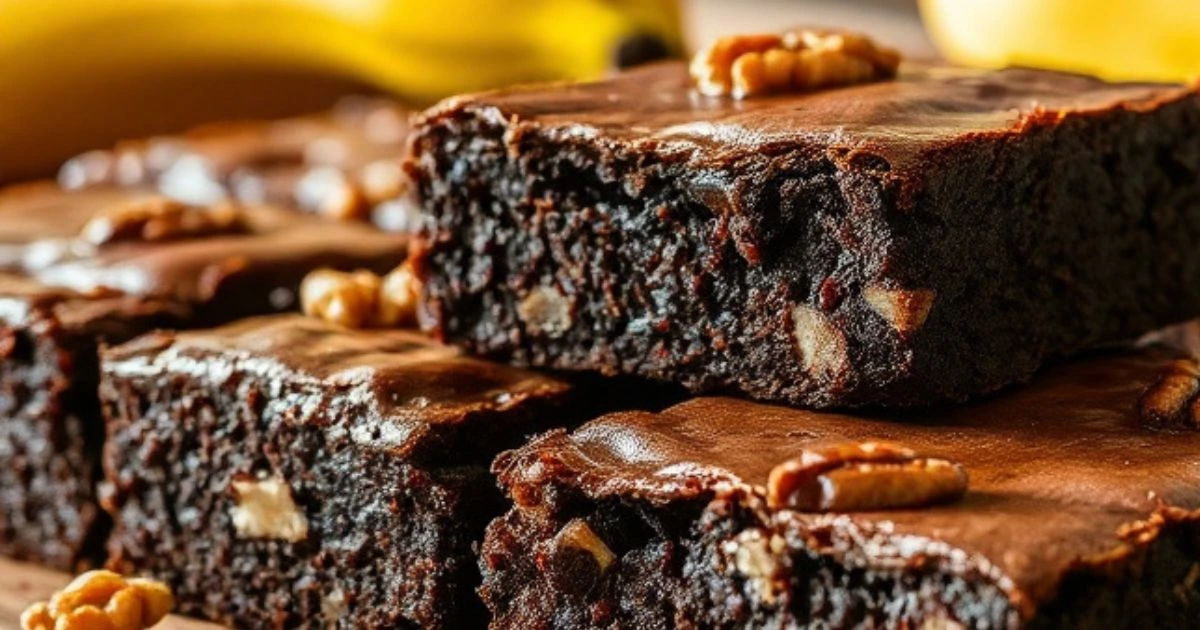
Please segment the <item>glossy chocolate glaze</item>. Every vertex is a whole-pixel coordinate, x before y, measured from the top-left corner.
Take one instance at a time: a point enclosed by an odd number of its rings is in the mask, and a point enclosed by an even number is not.
[[[804,529],[827,527],[860,541],[845,552],[877,568],[935,560],[955,573],[979,572],[1001,586],[1024,614],[1052,598],[1067,572],[1113,564],[1155,538],[1154,518],[1200,520],[1200,434],[1156,432],[1141,428],[1135,407],[1139,395],[1178,354],[1161,348],[1099,356],[1048,371],[1032,384],[976,404],[898,417],[863,417],[787,409],[726,398],[696,398],[658,414],[626,413],[605,416],[571,433],[555,432],[499,460],[497,467],[505,484],[565,483],[594,498],[619,497],[661,505],[714,496],[762,498],[769,471],[813,443],[886,440],[910,447],[923,456],[942,457],[964,465],[970,476],[969,493],[957,503],[920,509],[850,514],[804,514],[782,510],[768,517]]]
[[[443,429],[469,427],[502,417],[499,413],[519,410],[531,402],[553,400],[567,395],[571,386],[555,377],[464,357],[457,349],[439,345],[416,332],[396,330],[346,330],[319,320],[292,314],[244,320],[208,331],[152,334],[105,353],[106,372],[117,378],[161,374],[186,374],[206,380],[237,372],[273,385],[278,391],[308,393],[323,405],[370,411],[346,423],[356,443],[405,455],[446,437]],[[496,427],[483,427],[480,435],[492,433]]]
[[[0,269],[24,275],[48,286],[69,289],[85,294],[108,290],[134,296],[171,299],[194,305],[222,299],[245,300],[247,295],[257,303],[278,302],[278,310],[294,305],[293,292],[306,270],[324,266],[352,269],[362,267],[385,273],[403,260],[407,244],[405,235],[383,233],[363,224],[323,220],[275,206],[247,206],[242,209],[249,228],[244,233],[204,235],[161,242],[123,242],[94,246],[78,238],[83,226],[98,213],[153,194],[145,189],[98,187],[66,192],[47,182],[10,188],[0,193]]]
[[[794,150],[797,144],[836,153],[840,162],[862,151],[883,158],[895,170],[919,166],[913,160],[947,142],[981,134],[1000,136],[1019,133],[1029,125],[1062,123],[1066,118],[1120,109],[1143,110],[1186,97],[1195,90],[1159,84],[1112,84],[1084,76],[1018,68],[993,71],[914,63],[904,63],[896,80],[844,87],[739,100],[698,95],[683,63],[665,63],[625,72],[603,82],[522,88],[451,99],[420,117],[427,120],[454,110],[477,110],[563,135],[609,140],[627,145],[631,151],[655,150],[700,166],[727,164],[746,151]],[[520,133],[513,133],[513,142],[519,141]]]
[[[398,160],[408,133],[408,111],[383,98],[347,97],[326,113],[272,121],[251,121],[210,124],[177,136],[166,136],[121,143],[115,149],[85,153],[65,163],[58,176],[64,187],[74,189],[97,185],[152,186],[169,195],[194,203],[209,203],[229,195],[247,202],[292,204],[297,181],[310,169],[326,167],[352,171],[376,160]]]

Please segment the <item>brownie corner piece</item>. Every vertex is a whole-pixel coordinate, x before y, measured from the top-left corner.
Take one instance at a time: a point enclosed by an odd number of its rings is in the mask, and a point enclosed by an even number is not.
[[[427,215],[417,254],[428,326],[444,339],[475,351],[524,364],[642,375],[685,384],[696,392],[738,390],[756,398],[810,406],[917,405],[964,400],[1029,378],[1044,362],[1101,342],[1123,339],[1200,314],[1200,299],[1188,288],[1200,274],[1200,258],[1192,245],[1200,233],[1200,151],[1191,139],[1200,131],[1200,96],[1183,86],[1105,83],[1088,77],[1025,69],[986,71],[908,63],[895,81],[738,101],[700,96],[692,88],[683,64],[661,64],[596,83],[525,88],[452,99],[425,113],[416,124],[408,164]]]
[[[657,413],[612,413],[572,431],[551,432],[497,459],[497,471],[513,505],[490,525],[481,550],[482,594],[493,616],[493,628],[753,627],[1139,628],[1152,618],[1155,627],[1192,628],[1200,613],[1200,495],[1194,462],[1200,434],[1151,428],[1136,410],[1143,392],[1156,385],[1180,355],[1158,350],[1091,359],[1051,371],[1027,387],[992,400],[914,418],[871,418],[802,411],[725,398],[698,398]]]
[[[479,581],[473,551],[489,519],[503,510],[503,501],[487,468],[496,451],[519,444],[526,434],[563,420],[573,392],[569,383],[546,375],[470,359],[410,331],[351,331],[300,315],[250,319],[213,330],[153,335],[107,351],[103,358],[101,397],[108,423],[105,508],[113,514],[116,528],[110,542],[111,565],[124,571],[152,574],[174,587],[180,611],[237,626],[460,627],[483,623],[486,614],[473,590]]]

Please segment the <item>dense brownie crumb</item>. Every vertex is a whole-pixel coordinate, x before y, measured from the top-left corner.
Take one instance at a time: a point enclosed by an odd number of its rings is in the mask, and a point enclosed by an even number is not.
[[[681,66],[667,64],[593,84],[531,88],[452,99],[422,116],[414,131],[410,169],[427,215],[416,263],[425,283],[425,323],[442,338],[476,352],[521,364],[643,375],[685,384],[694,391],[736,390],[757,398],[815,406],[911,405],[960,400],[1028,379],[1043,362],[1101,342],[1126,338],[1200,313],[1200,302],[1189,286],[1200,271],[1193,244],[1200,235],[1200,151],[1190,139],[1200,130],[1200,98],[1182,87],[1103,83],[1077,76],[1027,70],[979,71],[908,65],[893,82],[739,102],[696,96]]]
[[[238,225],[215,231],[210,225],[198,233],[170,233],[160,239],[142,240],[146,206],[205,214],[212,207],[166,207],[160,198],[146,191],[96,187],[71,193],[45,182],[0,190],[0,394],[0,553],[68,570],[101,562],[109,523],[96,502],[95,491],[104,433],[97,399],[98,349],[103,343],[120,343],[159,327],[182,328],[212,325],[245,316],[294,308],[301,279],[314,267],[391,269],[404,260],[407,236],[384,234],[366,225],[333,223],[269,205],[237,208]],[[98,216],[107,230],[88,231]],[[339,242],[354,242],[357,248],[347,251]]]
[[[463,627],[482,624],[486,614],[473,591],[479,580],[473,552],[489,519],[502,512],[503,501],[487,468],[496,451],[520,444],[529,433],[572,422],[572,387],[557,378],[464,358],[454,349],[438,346],[416,333],[399,331],[351,331],[299,315],[246,320],[215,330],[150,336],[105,353],[101,394],[108,425],[106,507],[115,517],[110,564],[123,571],[153,575],[174,587],[180,611],[239,627]],[[277,517],[260,530],[246,525],[247,500],[274,504]],[[272,503],[263,492],[278,496],[281,488],[285,501]]]
[[[1158,627],[1190,628],[1200,616],[1200,497],[1193,460],[1200,433],[1165,433],[1145,427],[1135,405],[1139,396],[1180,355],[1160,348],[1093,358],[1053,370],[1026,388],[986,402],[911,417],[856,417],[771,407],[733,399],[697,398],[656,414],[622,413],[597,419],[572,432],[554,431],[498,458],[495,469],[515,505],[490,525],[481,551],[482,593],[496,628],[969,627],[1004,628],[1138,628],[1151,618]],[[800,511],[777,503],[775,474],[796,462],[821,461],[814,453],[876,452],[884,442],[963,465],[970,475],[969,489],[961,500],[929,506],[880,504],[927,482],[918,466],[901,487],[881,468],[851,466],[819,481],[823,492],[855,492],[869,503],[859,512]]]
[[[100,477],[100,449],[104,426],[95,401],[97,367],[96,346],[98,338],[122,341],[150,328],[178,323],[183,314],[170,305],[159,301],[95,295],[87,297],[45,287],[18,277],[0,273],[0,419],[0,532],[0,554],[69,571],[98,565],[103,558],[103,543],[109,531],[109,521],[95,501],[95,485]]]

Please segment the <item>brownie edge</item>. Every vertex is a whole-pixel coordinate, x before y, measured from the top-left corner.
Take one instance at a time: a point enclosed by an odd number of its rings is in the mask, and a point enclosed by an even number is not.
[[[962,400],[1029,379],[1044,362],[1105,342],[1124,339],[1200,314],[1200,294],[1190,289],[1200,278],[1200,159],[1200,95],[1182,86],[1104,83],[1087,77],[1024,69],[989,71],[907,64],[895,81],[738,101],[697,96],[682,65],[665,63],[596,83],[523,88],[451,99],[424,113],[415,126],[408,166],[426,215],[415,257],[424,285],[424,322],[441,339],[516,364],[640,375],[685,384],[694,392],[737,391],[757,398],[810,406],[911,406]]]
[[[1147,427],[1136,410],[1143,392],[1179,359],[1175,353],[1158,349],[1091,359],[1052,370],[1029,386],[986,402],[913,417],[864,417],[795,410],[724,398],[697,398],[656,414],[622,413],[601,417],[572,432],[555,431],[498,458],[495,468],[514,505],[490,525],[481,553],[484,599],[493,615],[493,628],[758,628],[762,627],[1141,628],[1152,618],[1156,628],[1195,628],[1200,614],[1200,469],[1195,462],[1200,434]],[[936,459],[963,466],[970,481],[961,499],[931,503],[866,504],[853,511],[798,509],[777,496],[776,471],[823,453],[877,452],[884,443],[914,450],[917,461]],[[812,486],[862,497],[908,496],[930,483],[919,466],[907,469],[906,486],[868,487],[865,483],[900,483],[876,472],[903,470],[835,463]]]
[[[123,572],[152,575],[172,585],[181,612],[238,627],[453,628],[483,626],[485,613],[474,591],[479,579],[474,552],[487,522],[504,509],[488,465],[498,450],[520,444],[525,435],[562,421],[573,391],[570,384],[554,377],[469,359],[412,331],[353,331],[300,315],[248,319],[211,330],[150,335],[104,352],[100,397],[107,422],[104,505],[116,524],[110,542],[110,566]]]

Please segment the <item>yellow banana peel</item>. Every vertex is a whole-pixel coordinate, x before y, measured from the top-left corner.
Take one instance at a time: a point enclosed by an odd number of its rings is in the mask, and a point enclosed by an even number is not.
[[[1188,81],[1200,76],[1200,0],[921,0],[920,5],[925,25],[944,56],[959,63],[989,67],[1016,65],[1051,68],[1096,75],[1111,80]]]
[[[0,0],[0,6],[0,130],[0,181],[47,169],[70,152],[110,142],[114,133],[126,136],[165,131],[159,124],[260,112],[281,113],[318,98],[300,77],[338,77],[342,82],[326,81],[326,92],[356,84],[376,86],[418,106],[451,94],[523,82],[597,77],[611,68],[621,45],[639,36],[674,54],[683,47],[678,0]]]

